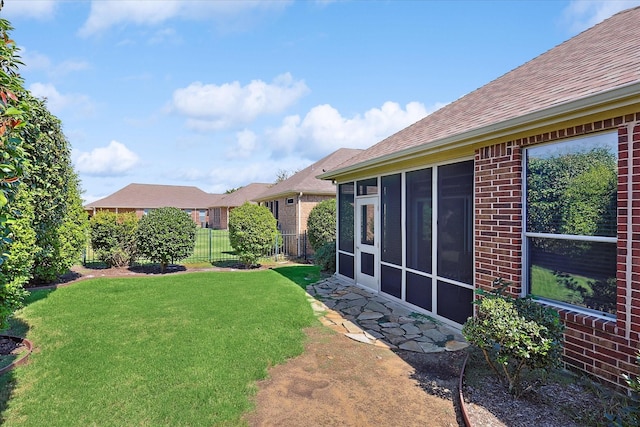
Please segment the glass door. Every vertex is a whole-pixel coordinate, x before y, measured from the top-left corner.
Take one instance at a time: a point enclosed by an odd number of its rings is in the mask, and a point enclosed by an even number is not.
[[[356,282],[375,291],[379,290],[378,272],[379,256],[379,237],[378,233],[379,227],[378,202],[377,196],[372,197],[360,198],[356,200],[357,221],[356,228]]]

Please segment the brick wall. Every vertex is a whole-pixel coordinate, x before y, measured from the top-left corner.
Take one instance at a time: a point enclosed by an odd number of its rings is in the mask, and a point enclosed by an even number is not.
[[[529,145],[607,130],[618,130],[619,151],[618,208],[617,314],[615,320],[592,316],[568,309],[559,310],[560,316],[566,326],[564,360],[567,367],[582,371],[615,387],[625,387],[622,373],[638,373],[635,357],[640,345],[640,113],[572,127],[478,149],[475,154],[475,280],[478,287],[490,290],[493,279],[500,276],[513,284],[509,292],[518,295],[522,288],[522,191],[523,187],[522,148]],[[630,208],[632,217],[627,216]]]

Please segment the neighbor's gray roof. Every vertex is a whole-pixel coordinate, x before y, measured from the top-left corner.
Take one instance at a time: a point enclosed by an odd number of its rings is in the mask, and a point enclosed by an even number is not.
[[[226,194],[214,201],[214,204],[210,205],[212,207],[235,207],[240,206],[246,202],[254,200],[257,195],[263,192],[273,184],[261,183],[252,183],[238,189],[232,193]]]
[[[410,151],[419,147],[479,129],[488,129],[500,123],[593,95],[640,82],[640,6],[619,13],[561,44],[491,82],[453,102],[355,156],[322,178],[329,178],[339,175],[342,170],[352,169],[362,163],[369,164],[376,163],[376,159],[399,154],[403,150]]]
[[[258,201],[270,200],[287,195],[303,193],[307,194],[322,195],[334,195],[336,191],[335,185],[329,181],[318,179],[317,176],[345,162],[363,150],[357,149],[341,148],[288,178],[272,186],[253,200]]]
[[[157,208],[170,206],[183,209],[194,208],[207,208],[220,196],[218,195],[207,193],[196,187],[188,186],[160,185],[132,183],[108,196],[85,205],[86,209],[95,208],[136,208],[140,209],[149,208]]]

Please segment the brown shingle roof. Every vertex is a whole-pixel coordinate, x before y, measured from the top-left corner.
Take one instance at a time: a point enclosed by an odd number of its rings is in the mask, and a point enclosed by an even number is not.
[[[334,195],[336,191],[335,185],[328,181],[315,178],[319,175],[347,161],[354,156],[363,150],[357,149],[341,148],[288,178],[274,185],[252,200],[259,201],[269,200],[292,194],[297,194],[301,192],[306,194],[323,195]]]
[[[261,183],[251,183],[229,194],[226,194],[215,201],[210,207],[236,207],[241,205],[248,201],[254,200],[255,197],[263,192],[273,184]]]
[[[136,208],[140,209],[149,208],[157,208],[169,206],[183,209],[208,208],[219,195],[207,193],[196,187],[190,186],[156,185],[132,183],[110,195],[99,200],[87,204],[84,208]]]
[[[561,44],[482,87],[468,94],[371,147],[343,164],[335,171],[365,162],[372,162],[376,159],[477,129],[486,129],[490,126],[562,104],[640,81],[640,7],[621,12]]]

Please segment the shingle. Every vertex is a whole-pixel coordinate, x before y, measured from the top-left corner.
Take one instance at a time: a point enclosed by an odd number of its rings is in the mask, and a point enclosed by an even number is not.
[[[254,200],[255,197],[263,192],[273,184],[266,183],[252,183],[238,189],[232,193],[226,194],[214,201],[214,203],[209,207],[236,207],[241,205],[248,201]]]
[[[301,193],[319,195],[334,195],[336,191],[335,185],[328,181],[315,178],[319,175],[345,162],[363,150],[357,149],[341,148],[288,178],[272,186],[252,200],[261,201],[273,199],[285,195]]]
[[[337,170],[415,147],[428,144],[446,138],[499,123],[574,100],[640,81],[640,7],[621,12],[574,37],[478,89],[466,95],[373,146],[334,169]]]
[[[170,206],[184,209],[207,208],[220,196],[213,194],[207,193],[196,187],[190,186],[157,185],[132,183],[110,195],[102,199],[87,204],[84,208],[136,208],[140,209],[149,208],[157,208]]]

